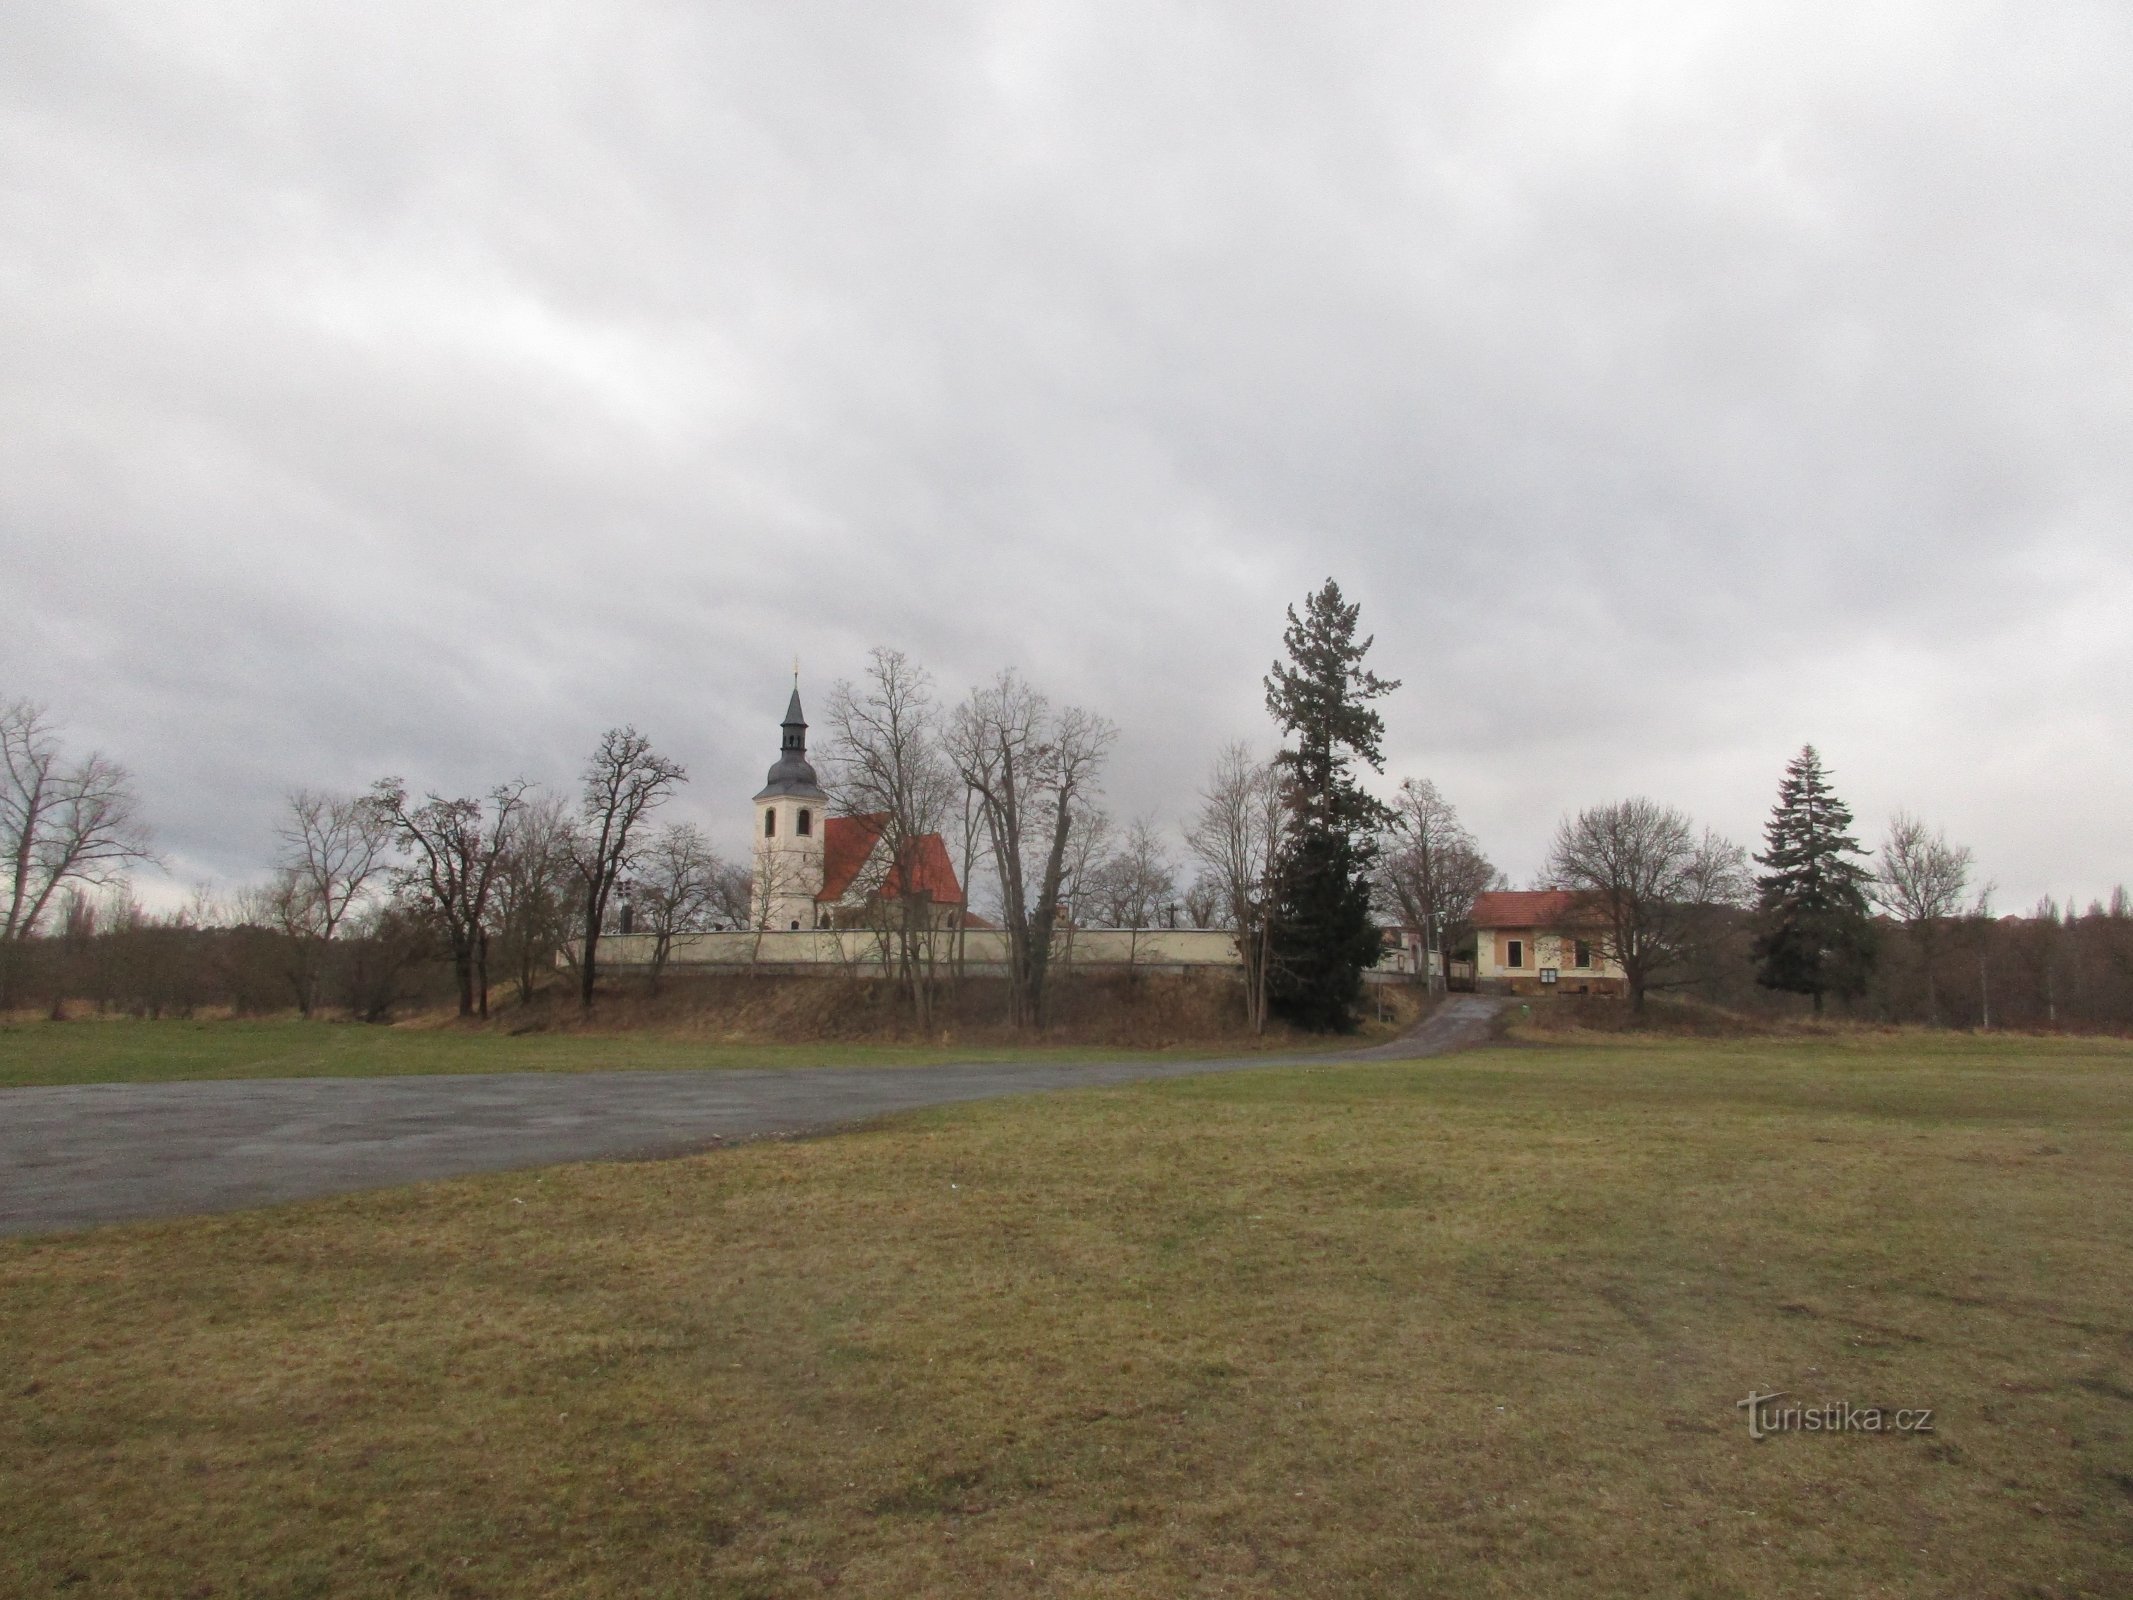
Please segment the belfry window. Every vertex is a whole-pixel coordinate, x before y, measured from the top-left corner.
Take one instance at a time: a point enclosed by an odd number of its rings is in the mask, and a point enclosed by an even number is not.
[[[811,836],[811,810],[807,808],[800,808],[797,812],[795,832],[797,836],[804,837]]]
[[[764,838],[776,838],[777,831],[776,824],[778,818],[774,809],[769,809],[765,811],[764,826]]]

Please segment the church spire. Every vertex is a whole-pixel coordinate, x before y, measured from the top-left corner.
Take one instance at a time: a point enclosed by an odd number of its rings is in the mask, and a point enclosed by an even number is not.
[[[789,794],[816,799],[826,799],[815,771],[808,759],[806,741],[807,724],[801,703],[796,666],[793,687],[783,721],[779,760],[769,769],[765,790],[755,798],[759,800],[777,794]]]

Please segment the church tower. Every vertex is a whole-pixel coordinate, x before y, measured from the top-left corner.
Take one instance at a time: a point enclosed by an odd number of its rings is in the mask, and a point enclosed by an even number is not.
[[[798,691],[797,676],[783,723],[780,758],[769,770],[765,787],[754,797],[754,910],[759,927],[769,930],[813,929],[817,922],[816,896],[824,884],[824,834],[828,798],[807,758],[805,721]]]

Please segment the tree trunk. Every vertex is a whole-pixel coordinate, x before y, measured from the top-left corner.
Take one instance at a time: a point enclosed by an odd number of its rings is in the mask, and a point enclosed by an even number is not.
[[[903,958],[907,992],[911,1000],[915,1019],[922,1030],[930,1029],[932,1018],[929,961],[931,939],[911,927],[911,908],[906,907],[903,940]]]
[[[1031,1013],[1029,936],[1026,916],[1014,902],[1011,892],[1004,897],[1010,902],[1004,909],[1003,917],[1008,975],[1011,1025],[1019,1029],[1029,1025]]]
[[[582,1009],[589,1011],[593,1008],[594,996],[596,951],[599,935],[596,918],[589,917],[586,928],[583,955],[580,965],[580,997]]]
[[[1925,970],[1928,1018],[1929,1026],[1938,1029],[1941,1025],[1941,1013],[1937,990],[1937,977],[1930,954],[1925,959]]]
[[[1248,1024],[1254,1035],[1263,1035],[1267,1018],[1268,970],[1270,963],[1271,921],[1263,920],[1255,926],[1248,925],[1240,937],[1240,948],[1245,956],[1246,1003]]]

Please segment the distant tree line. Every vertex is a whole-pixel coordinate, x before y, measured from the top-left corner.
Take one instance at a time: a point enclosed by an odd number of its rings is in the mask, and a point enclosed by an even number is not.
[[[57,727],[41,707],[19,701],[0,706],[0,839],[10,882],[0,934],[0,1009],[77,997],[147,1015],[188,1014],[205,1005],[252,1011],[293,1007],[306,1017],[326,1008],[380,1020],[404,1004],[432,1000],[442,966],[461,1016],[487,1016],[493,977],[500,976],[528,1000],[560,960],[575,965],[579,998],[589,1007],[597,988],[598,937],[614,911],[640,896],[655,930],[736,898],[735,875],[689,825],[653,829],[649,817],[687,776],[631,727],[610,730],[583,766],[576,802],[514,777],[478,796],[412,795],[399,778],[383,778],[360,796],[297,790],[285,798],[271,877],[220,904],[201,894],[183,911],[152,917],[134,899],[126,874],[156,859],[129,773],[99,754],[67,762]]]
[[[1905,811],[1894,816],[1877,855],[1863,850],[1817,752],[1808,746],[1788,765],[1757,855],[1665,804],[1639,796],[1582,809],[1562,820],[1535,888],[1564,890],[1604,957],[1621,967],[1633,1010],[1654,993],[1682,993],[1734,1007],[1771,1009],[1796,996],[1818,1015],[1832,1001],[1860,1019],[1973,1027],[2133,1027],[2133,912],[2123,887],[2078,915],[2047,900],[2027,916],[1993,917],[1990,884],[1975,881],[1972,853]],[[1185,897],[1198,922],[1236,929],[1253,1022],[1281,1014],[1313,1027],[1342,1027],[1354,1019],[1356,982],[1377,951],[1362,906],[1424,953],[1427,983],[1444,985],[1452,961],[1473,959],[1475,902],[1483,892],[1509,887],[1438,787],[1425,777],[1402,779],[1389,806],[1362,793],[1351,777],[1357,763],[1381,771],[1381,725],[1367,703],[1392,688],[1362,666],[1371,640],[1357,637],[1357,610],[1330,580],[1288,616],[1287,657],[1267,678],[1269,710],[1290,741],[1269,759],[1237,744],[1219,756],[1186,834],[1202,875]]]
[[[1156,817],[1116,822],[1099,803],[1114,725],[1007,672],[944,705],[927,670],[896,649],[876,648],[860,681],[839,681],[829,699],[825,777],[837,812],[874,819],[881,845],[851,896],[890,976],[923,1023],[942,985],[961,982],[970,908],[944,922],[925,874],[902,869],[928,834],[942,836],[964,887],[996,921],[1007,952],[1006,1008],[1016,1024],[1041,1029],[1077,927],[1225,929],[1236,943],[1247,1021],[1342,1030],[1357,1019],[1363,976],[1393,937],[1424,954],[1422,979],[1435,989],[1474,951],[1477,897],[1509,885],[1434,781],[1407,776],[1380,800],[1361,777],[1383,771],[1383,722],[1371,703],[1399,686],[1368,669],[1358,609],[1330,578],[1287,615],[1284,650],[1263,684],[1281,746],[1263,756],[1241,742],[1219,752],[1174,856]],[[644,934],[655,989],[680,936],[713,929],[764,930],[777,887],[721,857],[698,827],[655,818],[688,775],[629,726],[603,734],[568,794],[513,776],[476,795],[414,794],[396,777],[353,795],[299,789],[284,798],[270,877],[222,902],[201,893],[183,910],[151,915],[134,899],[127,874],[157,861],[130,773],[99,753],[70,760],[49,714],[18,700],[0,707],[0,1010],[77,1000],[144,1015],[185,1015],[206,1007],[382,1019],[409,1005],[454,1004],[462,1016],[487,1017],[496,985],[525,1005],[562,975],[582,1007],[596,1003],[605,935]],[[1903,811],[1870,855],[1812,746],[1787,765],[1757,855],[1664,804],[1639,795],[1566,815],[1533,887],[1565,890],[1639,1010],[1651,994],[1682,993],[1735,1007],[1836,1004],[1855,1017],[1959,1027],[2133,1027],[2133,908],[2124,889],[2082,911],[2045,901],[2026,916],[1996,917],[1969,850]]]

